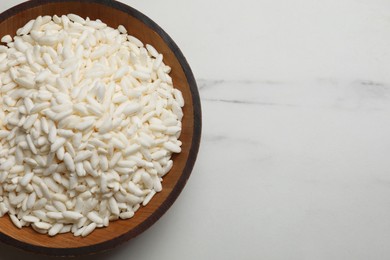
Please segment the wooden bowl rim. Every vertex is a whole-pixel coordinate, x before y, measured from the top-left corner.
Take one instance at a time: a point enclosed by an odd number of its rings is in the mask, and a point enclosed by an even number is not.
[[[123,3],[112,0],[31,0],[17,5],[5,11],[0,14],[0,23],[22,11],[45,4],[52,3],[66,2],[70,3],[74,2],[93,3],[104,5],[126,13],[131,16],[139,20],[154,31],[160,36],[175,55],[181,66],[185,75],[190,89],[193,106],[193,114],[194,120],[193,129],[193,133],[189,155],[182,173],[173,189],[165,200],[147,219],[130,231],[120,236],[101,243],[75,248],[53,248],[34,245],[20,241],[0,232],[0,241],[10,245],[27,251],[49,255],[62,256],[71,256],[87,254],[91,254],[111,249],[128,240],[135,237],[143,232],[155,223],[170,207],[178,197],[185,185],[191,173],[196,160],[200,144],[202,123],[200,98],[197,85],[191,69],[186,59],[180,49],[169,35],[156,23],[148,17],[139,11]]]

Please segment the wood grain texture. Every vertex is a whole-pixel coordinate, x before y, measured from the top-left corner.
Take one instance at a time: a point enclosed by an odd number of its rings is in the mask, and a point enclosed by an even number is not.
[[[183,128],[180,139],[183,143],[182,153],[173,156],[174,165],[171,171],[163,178],[163,191],[157,194],[146,207],[141,207],[136,213],[134,217],[128,220],[120,220],[110,223],[109,227],[95,230],[92,234],[84,238],[75,237],[71,234],[61,234],[54,237],[38,234],[30,228],[17,229],[10,221],[8,217],[0,218],[0,240],[25,250],[52,255],[58,255],[65,256],[94,253],[112,248],[119,244],[136,236],[148,228],[162,216],[177,198],[187,181],[194,165],[199,147],[201,132],[201,106],[197,86],[189,65],[180,50],[170,37],[153,21],[133,8],[115,1],[101,0],[67,0],[32,0],[11,8],[0,15],[0,37],[7,34],[15,35],[16,30],[30,20],[40,15],[59,15],[73,13],[93,19],[100,19],[115,29],[120,24],[125,26],[129,34],[136,36],[143,42],[153,45],[158,51],[164,55],[164,62],[172,67],[171,77],[173,78],[174,86],[182,91],[186,103],[183,109],[184,117],[182,123]]]

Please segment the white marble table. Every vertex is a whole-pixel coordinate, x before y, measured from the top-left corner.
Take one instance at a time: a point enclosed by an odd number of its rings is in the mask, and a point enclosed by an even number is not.
[[[186,187],[171,209],[153,226],[140,236],[112,251],[84,259],[238,259],[299,260],[390,259],[390,2],[386,0],[302,0],[298,1],[278,0],[242,0],[229,3],[215,0],[187,1],[141,1],[125,0],[124,2],[143,12],[163,27],[177,43],[187,58],[197,79],[202,100],[203,116],[203,138],[197,163]],[[0,259],[45,259],[0,244]],[[21,0],[8,0],[0,2],[1,12]]]

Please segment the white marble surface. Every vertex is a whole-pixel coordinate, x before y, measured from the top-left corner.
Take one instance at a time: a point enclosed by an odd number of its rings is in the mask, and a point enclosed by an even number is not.
[[[192,175],[185,189],[172,207],[154,226],[138,237],[114,250],[84,259],[240,259],[301,260],[390,259],[390,46],[390,2],[386,0],[298,0],[246,0],[226,2],[214,0],[188,1],[167,0],[163,1],[123,1],[144,13],[162,26],[181,48],[191,65],[198,82],[203,108],[203,137],[198,159]],[[47,259],[43,257],[20,252],[8,246],[0,245],[0,259]],[[21,0],[0,1],[0,9],[4,10]]]

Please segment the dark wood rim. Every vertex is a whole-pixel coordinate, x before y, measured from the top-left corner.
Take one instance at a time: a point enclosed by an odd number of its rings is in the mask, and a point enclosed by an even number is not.
[[[19,241],[1,232],[0,233],[0,240],[12,246],[36,253],[40,253],[48,255],[63,256],[71,256],[95,253],[111,249],[128,240],[135,237],[143,232],[151,226],[167,211],[177,198],[186,184],[195,163],[200,144],[202,123],[201,116],[201,106],[199,94],[196,82],[191,69],[186,59],[179,48],[170,36],[158,25],[148,17],[137,10],[125,4],[112,0],[32,0],[15,6],[7,10],[0,14],[0,23],[8,18],[24,10],[38,6],[42,4],[58,2],[78,2],[95,3],[100,4],[120,10],[138,19],[152,29],[161,37],[176,56],[183,70],[190,88],[192,98],[194,118],[193,135],[188,159],[181,175],[176,185],[165,201],[161,204],[159,208],[142,223],[128,233],[105,242],[93,245],[76,248],[51,248],[33,245]]]

